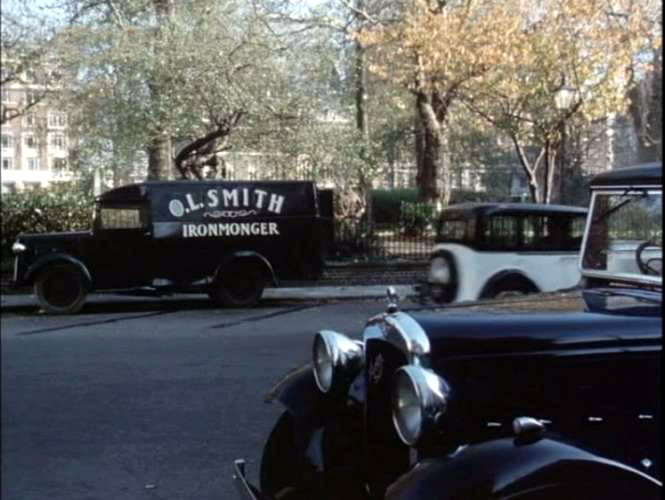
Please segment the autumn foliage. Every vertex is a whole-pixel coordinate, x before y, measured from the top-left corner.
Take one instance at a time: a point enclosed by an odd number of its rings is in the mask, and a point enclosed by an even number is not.
[[[627,93],[648,53],[661,42],[654,22],[657,5],[629,0],[476,0],[458,1],[414,0],[397,22],[386,23],[357,35],[362,43],[373,49],[374,58],[370,70],[410,90],[416,97],[418,114],[426,134],[433,138],[428,147],[440,150],[426,152],[423,158],[432,160],[430,182],[441,183],[444,199],[450,188],[447,179],[448,165],[444,163],[445,127],[454,103],[466,104],[511,138],[527,176],[534,200],[549,202],[562,131],[568,122],[589,122],[626,110]],[[573,95],[563,107],[557,107],[555,97],[564,88]]]

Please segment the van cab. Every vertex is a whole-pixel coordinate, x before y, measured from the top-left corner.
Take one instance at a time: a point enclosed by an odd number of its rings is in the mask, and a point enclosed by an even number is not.
[[[85,232],[20,235],[13,247],[15,262],[13,283],[17,286],[33,285],[42,308],[49,313],[73,313],[81,308],[89,291],[118,291],[162,294],[178,292],[205,292],[221,306],[248,307],[258,303],[266,284],[278,285],[283,280],[303,280],[316,278],[322,270],[332,222],[330,218],[321,216],[321,198],[315,184],[307,181],[159,181],[135,184],[117,188],[102,194],[96,201],[93,228]],[[329,214],[329,207],[323,207],[323,212]]]

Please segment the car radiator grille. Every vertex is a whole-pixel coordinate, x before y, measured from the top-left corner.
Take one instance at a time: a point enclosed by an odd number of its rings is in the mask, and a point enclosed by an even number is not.
[[[397,369],[407,363],[406,355],[393,344],[382,339],[371,339],[366,342],[366,380],[367,392],[365,414],[365,425],[366,431],[365,454],[367,463],[368,481],[373,494],[379,493],[400,475],[405,472],[409,465],[409,448],[400,441],[392,424],[392,404],[391,397],[393,376]]]

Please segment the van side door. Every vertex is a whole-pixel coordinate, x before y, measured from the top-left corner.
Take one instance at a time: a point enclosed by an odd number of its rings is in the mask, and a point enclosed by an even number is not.
[[[159,256],[154,256],[148,203],[112,203],[99,206],[96,215],[93,237],[87,250],[87,260],[96,288],[104,289],[115,288],[127,288],[150,285],[153,276],[154,262]]]

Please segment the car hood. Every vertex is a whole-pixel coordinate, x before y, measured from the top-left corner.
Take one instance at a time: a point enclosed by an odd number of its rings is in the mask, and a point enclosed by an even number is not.
[[[441,309],[408,312],[419,324],[429,339],[432,359],[439,360],[453,357],[498,355],[539,351],[558,351],[567,352],[586,349],[620,348],[627,345],[660,344],[662,340],[660,303],[644,306],[634,306],[634,300],[621,294],[625,307],[589,310],[588,302],[580,291],[560,294],[544,294],[515,300],[491,301]],[[589,292],[592,297],[599,292]]]

